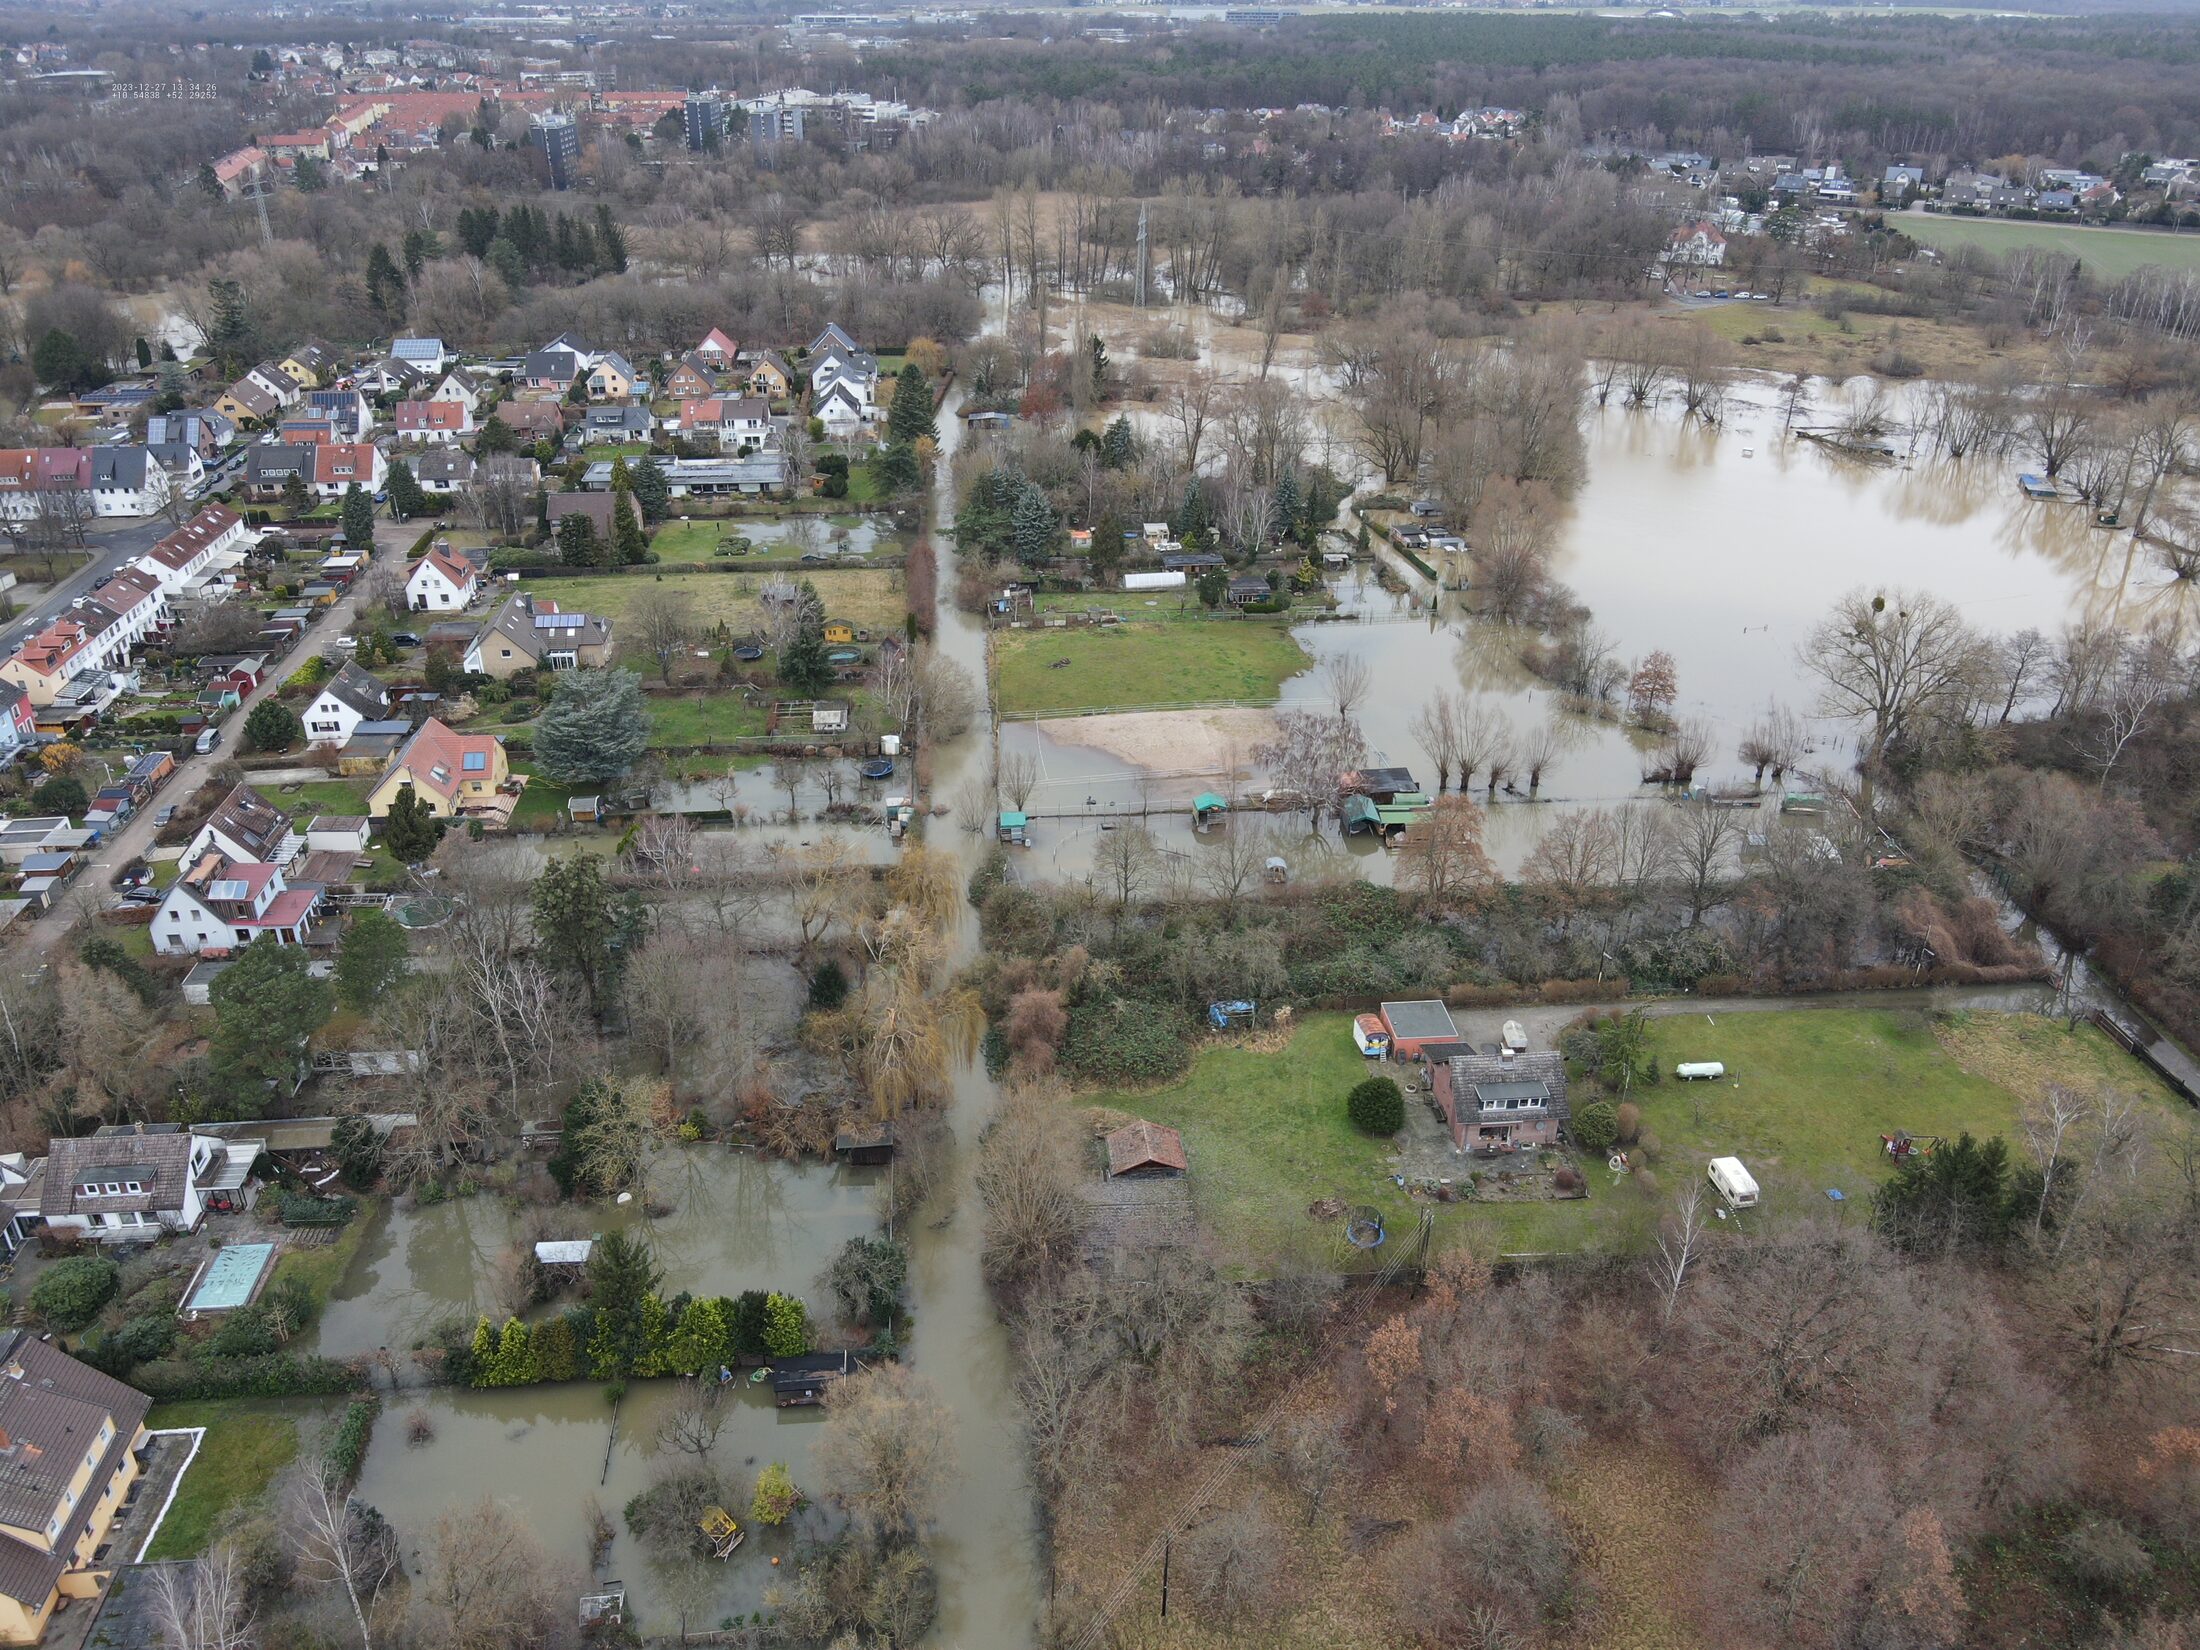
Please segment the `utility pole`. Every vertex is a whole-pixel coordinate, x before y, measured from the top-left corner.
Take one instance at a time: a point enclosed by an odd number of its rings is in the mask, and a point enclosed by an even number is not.
[[[1143,201],[1140,206],[1137,229],[1136,264],[1136,306],[1142,309],[1147,305],[1148,260],[1149,254],[1148,229],[1148,207]]]

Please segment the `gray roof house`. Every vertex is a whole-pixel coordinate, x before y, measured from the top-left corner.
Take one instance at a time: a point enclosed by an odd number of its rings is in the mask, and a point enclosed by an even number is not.
[[[647,441],[655,427],[655,418],[647,407],[634,405],[590,407],[578,428],[567,438],[578,443]]]
[[[1445,1118],[1458,1151],[1501,1153],[1555,1145],[1570,1116],[1563,1056],[1554,1050],[1489,1055],[1455,1052],[1447,1059],[1431,1061],[1432,1095]]]

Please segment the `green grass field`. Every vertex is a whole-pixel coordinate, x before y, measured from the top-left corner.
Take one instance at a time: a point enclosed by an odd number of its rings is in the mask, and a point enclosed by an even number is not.
[[[737,737],[765,734],[770,714],[763,704],[752,704],[736,693],[726,692],[699,694],[684,692],[678,695],[650,695],[651,748],[665,748],[726,743]]]
[[[1971,246],[1997,256],[2025,248],[2068,254],[2082,260],[2088,273],[2104,279],[2117,280],[2149,265],[2178,270],[2200,268],[2200,234],[2058,223],[1957,217],[1934,214],[1889,214],[1889,225],[1925,245],[1944,251]]]
[[[296,1416],[259,1403],[222,1401],[154,1406],[148,1417],[147,1426],[158,1429],[204,1426],[207,1431],[146,1556],[153,1560],[193,1557],[203,1552],[218,1531],[266,1491],[276,1475],[296,1457],[299,1442]]]
[[[671,592],[689,603],[696,623],[708,630],[723,622],[736,637],[761,629],[762,611],[759,593],[764,576],[735,572],[538,579],[525,586],[536,595],[555,599],[563,607],[609,617],[616,627],[648,593]],[[862,629],[900,632],[906,608],[900,572],[892,569],[806,569],[798,576],[813,581],[830,617],[846,618]]]
[[[2167,1090],[2093,1030],[2027,1016],[1981,1015],[1940,1024],[1905,1010],[1802,1009],[1704,1015],[1678,1014],[1653,1021],[1658,1066],[1667,1079],[1637,1091],[1645,1131],[1660,1142],[1649,1183],[1590,1165],[1587,1201],[1439,1206],[1438,1240],[1503,1253],[1633,1249],[1646,1242],[1672,1194],[1719,1155],[1741,1156],[1763,1188],[1768,1219],[1835,1213],[1865,1219],[1871,1191],[1889,1170],[1880,1136],[1903,1128],[1916,1135],[2015,1135],[2022,1105],[2047,1079],[2146,1093],[2168,1110],[2177,1109]],[[1344,1095],[1372,1069],[1351,1043],[1348,1016],[1309,1015],[1280,1056],[1218,1045],[1200,1054],[1184,1080],[1145,1094],[1093,1094],[1090,1102],[1182,1129],[1199,1209],[1208,1227],[1256,1269],[1275,1254],[1319,1249],[1334,1241],[1335,1227],[1308,1219],[1308,1205],[1329,1197],[1385,1209],[1396,1232],[1409,1220],[1410,1201],[1391,1180],[1391,1143],[1358,1134],[1344,1117]],[[1680,1059],[1725,1061],[1731,1077],[1723,1083],[1681,1084],[1668,1075]],[[1576,1080],[1569,1095],[1576,1108],[1598,1097],[1595,1086]],[[1498,1016],[1492,1015],[1462,1031],[1494,1035]]]
[[[1281,683],[1309,667],[1310,657],[1282,625],[1250,619],[1240,623],[1126,625],[1108,628],[1001,632],[996,638],[994,656],[998,706],[1006,713],[1046,713],[1082,709],[1130,710],[1163,705],[1231,700],[1255,704],[1274,703]]]

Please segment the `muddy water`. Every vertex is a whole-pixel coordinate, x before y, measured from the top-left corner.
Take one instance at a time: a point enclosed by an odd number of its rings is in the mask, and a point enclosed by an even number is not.
[[[638,1202],[593,1210],[595,1230],[644,1229],[665,1275],[666,1293],[735,1294],[754,1287],[801,1294],[821,1317],[829,1307],[815,1281],[846,1239],[875,1230],[877,1171],[812,1164],[793,1165],[722,1147],[694,1146],[658,1152],[647,1179],[649,1200],[673,1206],[671,1215],[645,1221]],[[315,1351],[341,1357],[369,1354],[385,1346],[403,1351],[440,1322],[502,1312],[494,1282],[517,1227],[517,1215],[506,1201],[483,1195],[408,1210],[379,1206],[372,1229],[318,1324]]]
[[[652,1479],[657,1459],[654,1431],[677,1396],[678,1382],[635,1383],[613,1416],[603,1385],[584,1383],[500,1392],[467,1392],[444,1389],[392,1401],[376,1429],[358,1486],[358,1495],[392,1522],[414,1574],[432,1552],[436,1519],[489,1493],[515,1506],[559,1569],[565,1610],[587,1586],[615,1577],[628,1587],[629,1620],[650,1636],[678,1633],[683,1602],[693,1631],[762,1609],[765,1589],[784,1574],[771,1560],[786,1557],[802,1534],[824,1530],[825,1514],[814,1509],[777,1531],[750,1524],[746,1500],[763,1465],[784,1462],[798,1485],[815,1483],[809,1456],[823,1422],[822,1410],[777,1410],[765,1390],[738,1383],[711,1461],[740,1499],[732,1510],[751,1533],[730,1562],[689,1564],[677,1578],[654,1569],[626,1528],[622,1510]],[[602,1569],[591,1574],[589,1559],[591,1497],[618,1531]],[[435,1436],[423,1445],[408,1442],[413,1411],[423,1412]]]
[[[1023,1650],[1036,1641],[1042,1590],[1034,1496],[1017,1427],[1011,1349],[980,1272],[980,1207],[972,1179],[978,1138],[997,1097],[981,1063],[972,1062],[957,1077],[946,1116],[953,1136],[952,1159],[941,1178],[948,1190],[931,1224],[909,1230],[914,1328],[909,1348],[913,1365],[937,1390],[954,1418],[957,1477],[943,1501],[932,1544],[939,1580],[938,1643],[959,1650]],[[935,503],[943,563],[940,590],[953,591],[950,462],[962,430],[958,390],[939,416],[943,445]],[[934,795],[953,796],[968,776],[990,769],[989,737],[982,723],[973,733],[932,753]],[[943,598],[938,611],[936,644],[983,685],[986,679],[982,628]],[[932,823],[926,841],[959,857],[967,876],[982,852],[983,837]],[[975,957],[979,943],[975,919],[965,911],[952,947],[955,967]]]
[[[2082,509],[2022,499],[2007,463],[1860,463],[1784,433],[1771,386],[1753,381],[1736,398],[1725,428],[1685,427],[1673,412],[1594,411],[1588,415],[1588,482],[1571,511],[1552,565],[1628,661],[1662,647],[1677,659],[1681,714],[1715,730],[1705,784],[1746,781],[1736,749],[1743,729],[1773,701],[1807,714],[1814,695],[1796,650],[1836,598],[1854,586],[1922,588],[1957,601],[1980,629],[2004,633],[2031,626],[2052,633],[2075,621],[2193,623],[2191,587],[2172,583],[2128,534],[2091,528]],[[1488,844],[1501,870],[1516,872],[1557,807],[1647,801],[1640,739],[1613,724],[1572,717],[1515,661],[1519,637],[1471,618],[1452,597],[1433,616],[1383,589],[1363,562],[1332,587],[1353,622],[1303,626],[1295,632],[1316,665],[1281,688],[1283,708],[1321,704],[1320,661],[1344,652],[1370,660],[1376,689],[1359,714],[1373,758],[1435,778],[1408,724],[1435,689],[1467,691],[1522,733],[1550,723],[1561,749],[1534,801],[1502,792],[1489,801]],[[1040,821],[1030,866],[1042,877],[1084,878],[1109,809],[1185,804],[1217,775],[1145,773],[1111,756],[1050,738],[1043,723],[1004,727],[1003,748],[1035,750],[1046,774],[1032,806],[1094,817]],[[1370,844],[1329,840],[1327,851],[1352,855],[1362,874],[1386,881],[1393,862]],[[1815,721],[1813,762],[1846,763],[1849,730]],[[1155,823],[1163,848],[1196,857],[1201,844],[1181,817]]]

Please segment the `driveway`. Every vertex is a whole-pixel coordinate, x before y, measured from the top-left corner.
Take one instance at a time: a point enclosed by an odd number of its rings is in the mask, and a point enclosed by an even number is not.
[[[193,795],[218,765],[229,759],[251,709],[277,692],[284,678],[317,652],[341,658],[333,639],[351,630],[365,596],[356,586],[309,626],[297,649],[226,719],[222,745],[209,754],[182,759],[176,772],[158,794],[161,799],[179,801]],[[124,866],[148,853],[156,833],[152,820],[163,802],[158,800],[133,816],[120,830],[105,839],[93,860],[79,874],[78,885],[98,890],[107,904],[112,904],[111,878]],[[73,899],[67,899],[31,925],[24,942],[26,960],[43,961],[72,926]],[[377,521],[376,555],[401,557],[419,535],[419,525]]]

